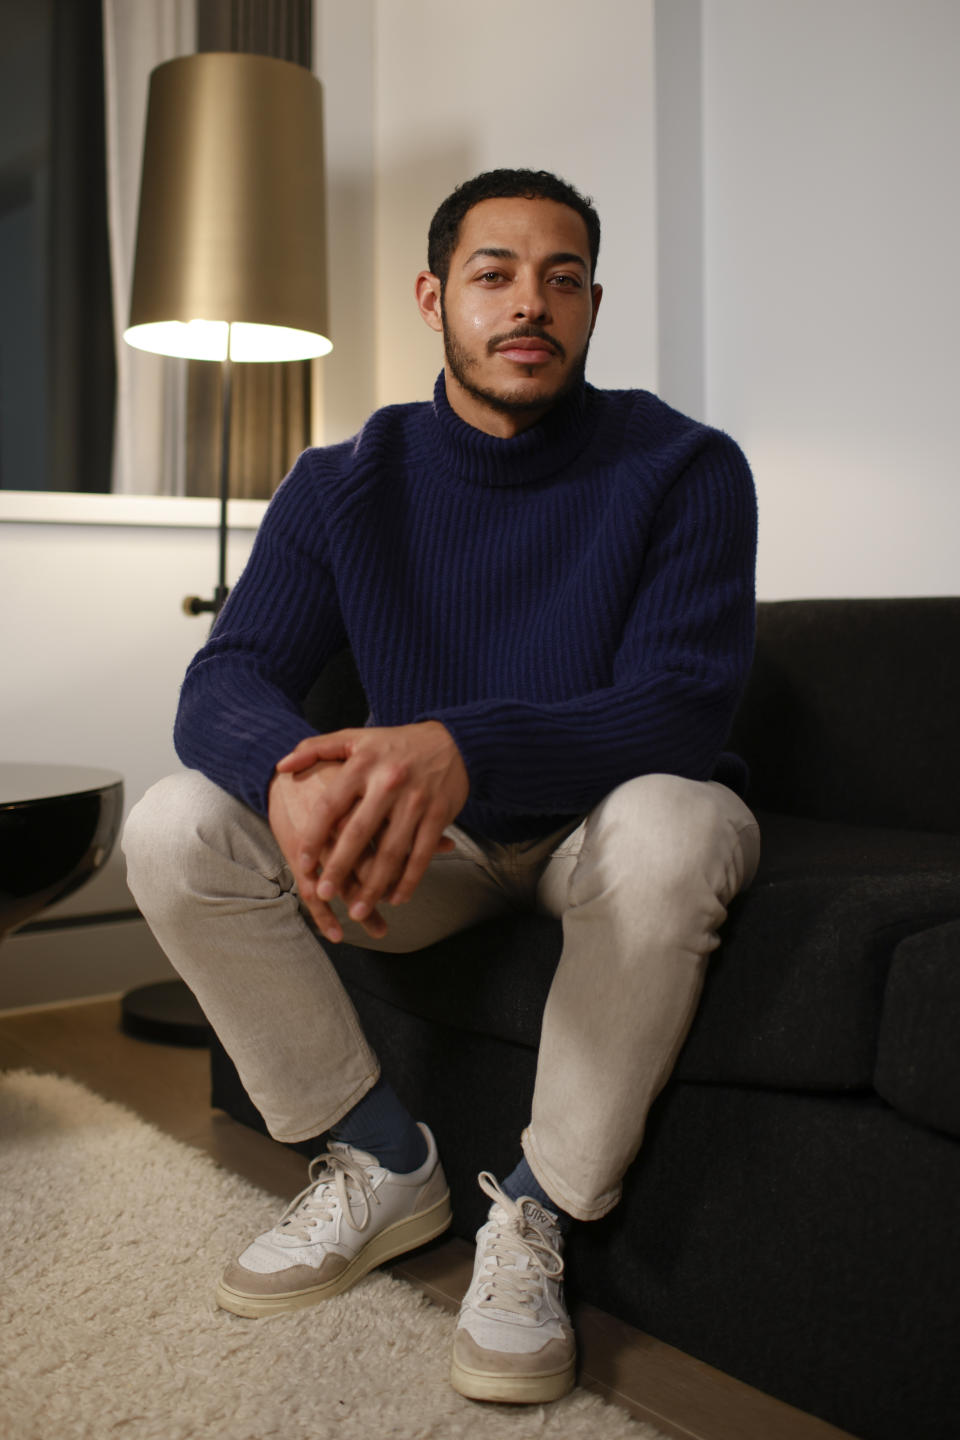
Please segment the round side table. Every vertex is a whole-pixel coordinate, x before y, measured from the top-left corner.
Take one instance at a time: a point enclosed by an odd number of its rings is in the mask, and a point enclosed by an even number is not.
[[[29,920],[34,914],[78,889],[104,865],[115,844],[122,820],[124,789],[122,776],[109,770],[69,765],[0,763],[0,937]]]

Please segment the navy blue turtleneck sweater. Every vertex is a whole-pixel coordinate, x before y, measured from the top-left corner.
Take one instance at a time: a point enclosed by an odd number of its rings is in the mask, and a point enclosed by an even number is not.
[[[434,718],[445,724],[462,752],[471,792],[457,823],[501,842],[544,833],[587,811],[627,778],[655,771],[740,784],[742,766],[720,753],[751,662],[754,629],[755,499],[749,469],[738,447],[722,433],[691,421],[644,391],[601,391],[585,384],[517,438],[498,439],[467,425],[449,407],[441,374],[432,402],[383,408],[348,442],[303,453],[269,505],[246,569],[184,681],[174,735],[180,758],[263,815],[275,763],[312,730],[300,713],[301,702],[328,658],[349,643],[371,706],[371,723],[387,726]]]

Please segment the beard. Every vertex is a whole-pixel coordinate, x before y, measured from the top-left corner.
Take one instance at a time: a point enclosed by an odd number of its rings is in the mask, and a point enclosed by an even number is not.
[[[525,396],[520,389],[513,393],[508,387],[497,389],[482,385],[473,379],[472,372],[479,363],[467,350],[448,326],[446,314],[441,301],[441,315],[445,357],[451,373],[461,387],[473,397],[499,413],[511,415],[523,415],[546,411],[583,382],[589,345],[589,338],[567,373],[551,392],[534,397]],[[511,339],[537,338],[565,360],[567,351],[560,343],[537,326],[521,325],[514,330],[491,338],[486,345],[487,354],[492,355],[500,345]]]

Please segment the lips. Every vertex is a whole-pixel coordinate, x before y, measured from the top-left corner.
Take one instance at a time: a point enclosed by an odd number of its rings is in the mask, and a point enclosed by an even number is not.
[[[546,363],[558,353],[553,347],[538,339],[526,338],[511,339],[497,347],[497,353],[509,360],[526,365]]]

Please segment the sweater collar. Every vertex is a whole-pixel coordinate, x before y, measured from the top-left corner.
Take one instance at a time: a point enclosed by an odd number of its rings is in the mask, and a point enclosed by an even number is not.
[[[595,390],[584,382],[564,397],[536,424],[512,438],[494,437],[464,422],[451,407],[446,394],[445,377],[442,371],[435,384],[433,410],[437,421],[436,436],[445,463],[463,478],[479,484],[497,487],[516,487],[544,480],[566,468],[589,443],[596,421]]]

